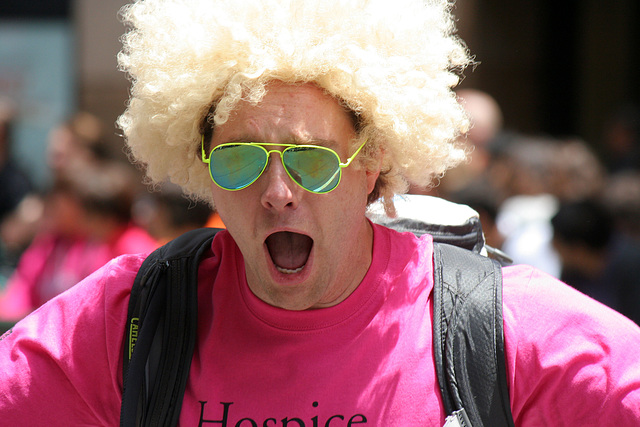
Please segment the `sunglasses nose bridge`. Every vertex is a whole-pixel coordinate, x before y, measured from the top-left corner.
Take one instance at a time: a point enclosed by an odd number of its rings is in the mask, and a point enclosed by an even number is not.
[[[272,153],[276,153],[280,155],[281,158],[283,150],[275,150],[277,149],[267,150],[265,148],[266,154],[267,152],[267,157],[270,158]]]
[[[288,169],[287,168],[284,162],[283,153],[284,150],[280,150],[274,149],[270,150],[264,149],[267,154],[267,164],[266,164],[262,174],[266,172],[270,169],[271,163],[271,154],[275,154],[279,155],[280,159],[280,162],[279,162],[283,169],[283,171],[285,175],[289,175]]]
[[[266,150],[265,148],[265,150],[267,154],[267,163],[265,166],[265,171],[269,168],[271,161],[271,155],[275,153],[275,154],[279,155],[281,162],[280,162],[285,169],[286,171],[286,166],[284,165],[283,156],[283,150],[271,149],[273,150]]]

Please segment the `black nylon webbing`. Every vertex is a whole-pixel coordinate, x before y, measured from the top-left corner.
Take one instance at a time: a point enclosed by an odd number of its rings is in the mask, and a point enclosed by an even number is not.
[[[473,426],[513,426],[508,393],[504,352],[502,308],[502,277],[500,265],[495,261],[454,246],[436,243],[434,249],[434,346],[437,375],[445,409],[448,414],[464,408]]]
[[[143,263],[135,279],[130,298],[127,322],[125,332],[123,375],[123,394],[120,425],[124,427],[145,426],[177,426],[197,334],[197,278],[199,262],[204,252],[210,248],[214,235],[220,230],[208,228],[195,230],[186,233],[150,254]],[[134,350],[130,352],[131,344],[136,337],[134,331],[138,335]]]

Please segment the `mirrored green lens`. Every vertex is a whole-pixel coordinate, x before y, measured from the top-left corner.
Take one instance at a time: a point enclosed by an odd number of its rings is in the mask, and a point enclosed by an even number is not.
[[[268,160],[267,152],[259,146],[249,145],[223,145],[215,148],[211,153],[209,166],[211,177],[216,184],[225,189],[230,190],[238,190],[246,187],[253,183],[261,174],[265,168]]]
[[[324,193],[333,190],[338,184],[340,180],[340,160],[336,153],[328,149],[323,147],[302,146],[287,148],[282,154],[282,159],[287,171],[291,178],[304,188],[312,192],[319,193]]]

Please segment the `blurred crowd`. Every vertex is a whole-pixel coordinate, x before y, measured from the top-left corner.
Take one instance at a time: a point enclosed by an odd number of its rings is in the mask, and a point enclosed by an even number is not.
[[[450,171],[433,189],[412,188],[411,192],[435,195],[473,207],[480,215],[487,244],[506,253],[516,263],[530,264],[562,280],[640,323],[640,110],[636,107],[625,107],[611,117],[602,133],[602,140],[589,142],[578,139],[524,134],[504,128],[501,107],[488,93],[465,88],[457,93],[474,124],[464,141],[472,147],[470,161]],[[142,184],[142,174],[104,141],[105,124],[88,112],[79,112],[50,132],[46,154],[52,176],[49,188],[37,190],[30,181],[28,173],[16,164],[11,152],[14,111],[9,103],[0,101],[0,321],[13,322],[79,281],[117,255],[150,251],[189,229],[205,226],[224,226],[208,206],[189,201],[178,187],[167,184],[153,190]]]
[[[12,129],[16,113],[9,102],[0,101],[0,322],[15,322],[48,300],[74,285],[116,256],[127,253],[149,252],[188,229],[205,226],[212,216],[209,206],[188,200],[177,187],[168,185],[152,189],[142,183],[142,173],[128,162],[120,149],[110,146],[105,137],[106,125],[89,112],[79,112],[50,131],[46,146],[46,161],[51,174],[50,185],[43,189],[33,185],[25,168],[19,166],[11,155]]]
[[[473,127],[465,138],[473,148],[469,162],[449,172],[435,189],[425,191],[456,202],[470,204],[480,215],[487,244],[504,252],[516,263],[532,264],[640,323],[640,109],[636,106],[624,106],[612,114],[602,132],[602,140],[588,142],[580,139],[525,134],[505,128],[501,108],[489,94],[466,88],[457,92],[472,121]]]

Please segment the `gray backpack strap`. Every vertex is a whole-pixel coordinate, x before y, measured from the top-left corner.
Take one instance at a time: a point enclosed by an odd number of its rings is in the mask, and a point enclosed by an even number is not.
[[[434,292],[433,296],[434,348],[437,375],[446,413],[457,419],[458,425],[475,427],[484,426],[500,427],[514,425],[510,407],[504,352],[502,304],[502,275],[500,265],[495,261],[458,247],[434,242]]]

